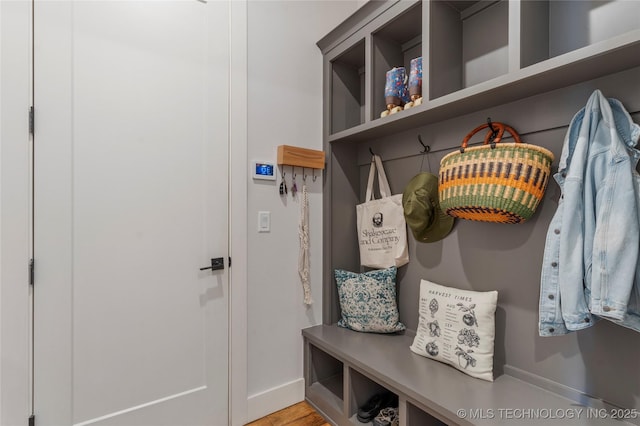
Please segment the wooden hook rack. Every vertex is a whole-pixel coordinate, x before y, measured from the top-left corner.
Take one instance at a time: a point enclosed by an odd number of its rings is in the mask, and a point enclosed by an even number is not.
[[[277,152],[277,164],[316,169],[325,169],[325,155],[324,151],[315,150],[285,145],[279,145]]]

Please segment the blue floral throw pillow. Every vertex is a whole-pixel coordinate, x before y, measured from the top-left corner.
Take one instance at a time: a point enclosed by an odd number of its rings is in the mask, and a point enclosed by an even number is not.
[[[396,290],[395,286],[396,272],[396,266],[387,269],[370,271],[362,274],[336,269],[335,274],[342,313],[342,317],[338,322],[339,326],[362,332],[389,333],[401,331],[406,328],[399,320],[399,315],[396,300]]]

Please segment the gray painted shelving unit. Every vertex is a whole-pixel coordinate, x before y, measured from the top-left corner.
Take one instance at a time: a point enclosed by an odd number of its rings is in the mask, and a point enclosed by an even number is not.
[[[405,335],[378,335],[352,332],[335,326],[340,314],[333,269],[360,270],[356,233],[355,205],[363,201],[371,148],[383,158],[393,193],[399,193],[417,170],[430,168],[435,174],[440,158],[459,144],[465,134],[488,117],[514,125],[525,141],[549,148],[559,157],[568,123],[595,88],[622,101],[637,122],[640,114],[640,2],[531,0],[491,1],[370,1],[318,43],[324,57],[324,150],[328,153],[324,185],[323,325],[304,330],[306,398],[337,425],[361,424],[355,419],[356,408],[382,388],[399,395],[401,425],[464,424],[622,424],[593,411],[571,419],[532,419],[496,418],[499,409],[611,409],[612,405],[640,411],[640,376],[636,361],[640,355],[640,335],[604,322],[576,335],[545,340],[537,336],[537,304],[544,237],[560,193],[552,181],[534,219],[522,225],[501,225],[459,221],[449,237],[435,244],[420,244],[410,239],[410,263],[398,272],[398,301],[401,319],[409,327]],[[468,290],[499,290],[493,384],[469,377],[453,368],[413,354],[408,349],[417,325],[418,282],[422,278]],[[385,72],[394,66],[409,66],[410,59],[423,55],[423,105],[381,119]],[[494,418],[460,418],[456,409],[493,410]],[[419,134],[432,149],[425,159],[415,137]],[[609,351],[623,343],[626,351]],[[640,424],[640,419],[628,419],[632,424]]]

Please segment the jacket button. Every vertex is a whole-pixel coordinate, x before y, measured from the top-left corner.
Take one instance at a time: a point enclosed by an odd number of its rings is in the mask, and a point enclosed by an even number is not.
[[[554,328],[550,328],[547,330],[551,333],[554,333],[555,329]]]
[[[566,176],[566,172],[562,172],[561,175],[564,179]]]
[[[550,300],[554,300],[555,296],[553,294],[549,294],[548,297]]]
[[[604,312],[608,312],[612,310],[611,309],[609,306],[605,306],[602,308]]]
[[[588,317],[584,319],[585,324],[586,323],[589,323],[590,321],[590,317],[589,319]]]
[[[560,234],[560,229],[555,229],[554,232],[556,234]]]
[[[552,262],[551,265],[553,267],[557,267],[558,265],[558,263],[556,262]]]

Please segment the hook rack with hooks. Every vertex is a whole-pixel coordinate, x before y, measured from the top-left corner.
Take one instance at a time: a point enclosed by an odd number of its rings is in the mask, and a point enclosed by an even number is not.
[[[287,166],[291,167],[292,180],[291,181],[291,192],[294,197],[298,189],[295,180],[297,175],[295,167],[302,167],[302,179],[306,184],[307,173],[306,169],[311,168],[313,172],[313,181],[316,182],[315,169],[324,169],[325,165],[325,155],[324,151],[320,151],[297,147],[284,145],[279,145],[277,153],[277,162],[278,166],[282,167],[282,181],[279,188],[280,195],[285,195],[288,193],[286,181],[286,174],[285,170]]]
[[[325,152],[316,150],[284,145],[278,146],[277,159],[277,165],[288,165],[294,167],[300,167],[316,169],[324,169],[325,165]]]

